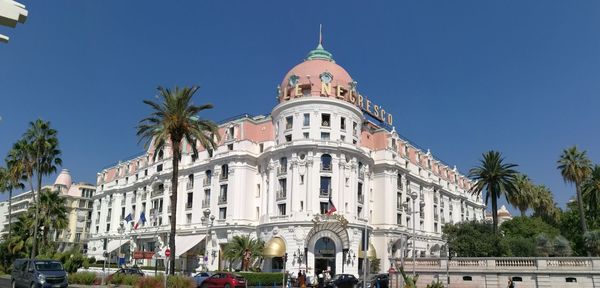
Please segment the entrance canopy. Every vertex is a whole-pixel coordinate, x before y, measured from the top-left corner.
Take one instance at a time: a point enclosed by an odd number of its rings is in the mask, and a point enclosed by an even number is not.
[[[264,248],[263,251],[263,256],[269,258],[279,257],[283,257],[285,253],[286,249],[286,247],[285,243],[283,239],[279,237],[273,237],[266,243]]]
[[[175,257],[179,257],[183,254],[187,252],[194,247],[203,240],[207,236],[203,235],[193,235],[177,236],[176,234],[175,238],[176,250]]]
[[[369,245],[367,253],[367,257],[375,257],[377,256],[375,247],[374,246],[372,242],[370,242]],[[358,253],[358,257],[361,258],[365,258],[363,248],[362,240],[361,239],[359,246]]]
[[[124,245],[130,241],[131,240],[128,239],[124,240],[110,240],[107,244],[107,250],[105,250],[109,253],[111,253],[113,252],[123,245]]]

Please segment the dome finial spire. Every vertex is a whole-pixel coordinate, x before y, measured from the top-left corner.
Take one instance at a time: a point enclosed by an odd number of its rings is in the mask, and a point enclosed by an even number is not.
[[[320,24],[319,33],[319,45],[322,46],[322,24]]]
[[[322,24],[320,24],[319,29],[319,42],[317,47],[308,53],[306,60],[313,60],[317,59],[321,60],[325,60],[334,62],[332,56],[332,54],[324,49],[322,45],[323,40],[322,33]]]

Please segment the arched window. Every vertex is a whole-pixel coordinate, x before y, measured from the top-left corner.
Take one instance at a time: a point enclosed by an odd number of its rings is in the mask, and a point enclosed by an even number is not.
[[[323,154],[321,157],[321,170],[324,171],[331,171],[332,165],[331,166],[332,158],[329,154]]]
[[[228,166],[227,164],[223,164],[221,167],[221,179],[224,180],[228,179]]]

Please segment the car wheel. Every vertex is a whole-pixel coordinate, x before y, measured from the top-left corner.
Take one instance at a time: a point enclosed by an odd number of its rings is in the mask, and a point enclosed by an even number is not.
[[[226,283],[228,284],[225,284],[224,288],[230,288],[231,287],[230,284]]]

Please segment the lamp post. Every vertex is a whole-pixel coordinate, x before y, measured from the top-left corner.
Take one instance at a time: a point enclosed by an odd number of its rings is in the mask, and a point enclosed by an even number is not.
[[[418,196],[416,192],[413,191],[409,194],[412,200],[412,209],[409,213],[411,214],[413,230],[412,228],[412,246],[413,270],[413,276],[417,275],[415,271],[416,267],[416,216],[417,210],[416,212],[415,206],[416,200]],[[408,210],[408,204],[407,202],[403,204],[405,210]]]
[[[215,217],[214,215],[211,215],[211,212],[209,208],[206,208],[203,212],[203,216],[201,217],[201,221],[206,224],[206,228],[205,249],[205,258],[203,259],[205,263],[205,268],[207,272],[208,270],[208,260],[207,262],[208,256],[208,246],[210,234],[210,229],[214,223]]]

